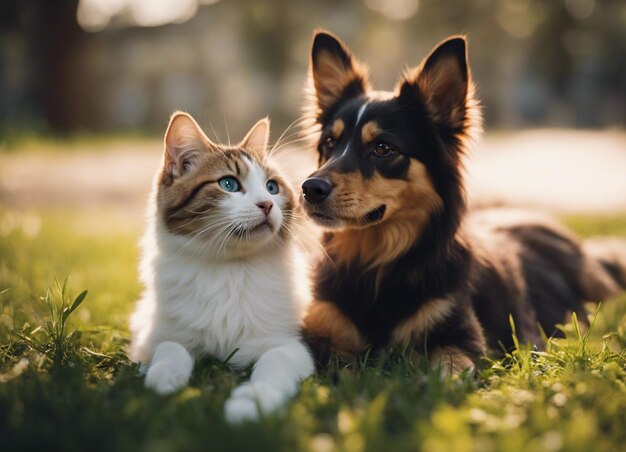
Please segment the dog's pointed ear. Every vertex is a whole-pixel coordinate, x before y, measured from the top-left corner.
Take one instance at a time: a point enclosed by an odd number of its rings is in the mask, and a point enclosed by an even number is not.
[[[258,158],[262,159],[268,149],[268,145],[270,132],[270,121],[268,117],[265,117],[257,122],[250,130],[239,145],[240,147],[249,151],[257,156]]]
[[[317,107],[321,113],[328,110],[342,98],[350,98],[365,93],[368,87],[366,70],[362,66],[352,55],[349,49],[337,38],[327,31],[316,31],[312,45],[310,67],[310,82]]]
[[[195,164],[200,153],[211,151],[217,147],[204,133],[192,116],[184,112],[177,111],[171,117],[164,139],[164,157],[163,159],[165,175],[172,180],[188,172]]]
[[[418,96],[426,105],[428,112],[435,123],[455,128],[464,126],[467,115],[468,104],[471,96],[471,85],[469,69],[467,61],[467,50],[465,38],[460,36],[446,39],[435,48],[422,62],[417,68],[407,72],[400,81],[398,91],[400,97]]]

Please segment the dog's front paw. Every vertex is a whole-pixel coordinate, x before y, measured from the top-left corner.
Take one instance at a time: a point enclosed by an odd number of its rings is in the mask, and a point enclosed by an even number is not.
[[[259,408],[263,414],[268,414],[276,411],[284,405],[287,395],[270,384],[259,382],[252,383],[248,382],[236,388],[227,401],[225,407],[225,414],[226,418],[229,422],[234,423],[258,419],[260,415]]]
[[[443,379],[454,376],[457,376],[467,370],[473,373],[475,365],[472,359],[465,353],[456,347],[449,346],[451,347],[443,347],[436,349],[434,353],[430,356],[431,365],[440,369],[440,375]]]
[[[187,384],[189,377],[188,372],[177,368],[166,362],[159,362],[149,367],[145,379],[145,386],[153,390],[160,395],[167,395],[175,392]]]

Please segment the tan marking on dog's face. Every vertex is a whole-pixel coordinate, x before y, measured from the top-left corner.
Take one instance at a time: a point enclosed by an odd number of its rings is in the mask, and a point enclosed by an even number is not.
[[[346,356],[362,352],[366,349],[367,343],[351,320],[341,313],[335,305],[329,302],[321,301],[314,301],[310,306],[308,311],[304,319],[304,330],[314,336],[324,338],[329,338],[333,349],[343,355]]]
[[[430,354],[428,358],[431,366],[436,367],[441,366],[441,376],[445,378],[449,376],[461,374],[464,370],[473,368],[475,364],[469,356],[458,348],[453,346],[448,346],[444,347],[438,347],[432,352]]]
[[[394,329],[392,333],[392,342],[397,345],[404,346],[414,340],[423,340],[425,336],[430,330],[449,316],[454,306],[454,302],[446,298],[440,298],[438,299],[432,299],[419,308],[417,312],[407,319],[399,323]]]
[[[407,180],[388,179],[376,174],[372,179],[365,179],[357,172],[345,174],[331,174],[329,178],[334,185],[334,189],[326,203],[330,204],[326,212],[342,221],[342,229],[337,231],[328,245],[338,263],[346,263],[357,259],[361,262],[373,265],[389,263],[406,251],[419,237],[432,214],[443,206],[443,202],[435,190],[425,165],[412,158]],[[361,217],[383,204],[387,206],[383,220],[374,224],[363,224]]]
[[[345,129],[345,125],[343,120],[341,119],[336,119],[332,125],[331,129],[332,139],[337,140],[341,135]]]
[[[376,121],[369,121],[362,127],[361,134],[361,139],[364,144],[369,144],[381,133],[381,129]]]

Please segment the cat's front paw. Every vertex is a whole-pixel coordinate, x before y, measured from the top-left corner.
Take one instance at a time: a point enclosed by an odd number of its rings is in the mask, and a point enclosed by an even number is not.
[[[230,397],[226,402],[224,408],[225,419],[232,424],[236,424],[248,421],[257,421],[260,416],[256,401],[249,398],[238,398]]]
[[[282,408],[288,396],[284,392],[269,384],[261,382],[252,383],[248,382],[236,388],[231,395],[225,405],[225,417],[229,422],[234,423],[256,420],[260,417],[259,408],[263,414],[269,414]]]
[[[179,369],[169,363],[163,362],[159,362],[150,366],[146,374],[145,382],[145,386],[153,390],[160,395],[167,395],[175,392],[186,385],[190,375],[184,370]]]

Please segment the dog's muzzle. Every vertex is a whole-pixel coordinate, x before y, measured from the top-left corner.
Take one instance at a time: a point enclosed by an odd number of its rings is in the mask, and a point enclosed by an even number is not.
[[[312,204],[317,204],[321,202],[329,196],[333,188],[332,184],[328,180],[321,178],[317,177],[313,177],[304,181],[302,185],[303,194],[306,201]]]

